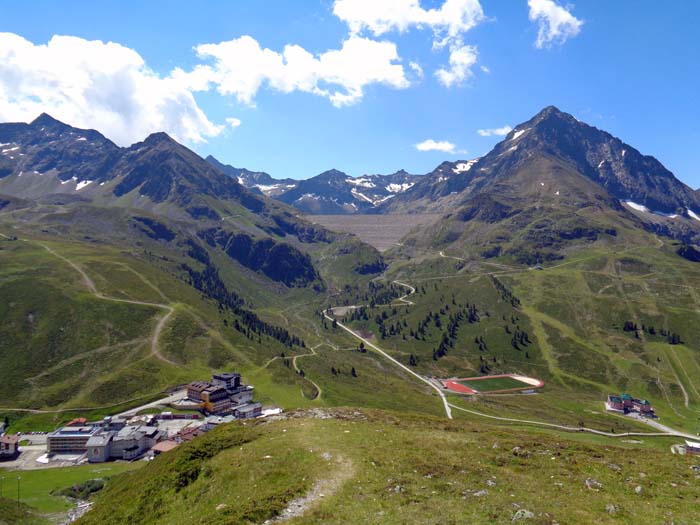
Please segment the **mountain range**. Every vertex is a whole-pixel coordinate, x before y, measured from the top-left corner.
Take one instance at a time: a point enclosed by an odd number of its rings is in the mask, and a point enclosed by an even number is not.
[[[210,155],[206,160],[250,190],[279,200],[309,214],[344,214],[367,213],[376,209],[383,203],[414,186],[422,177],[410,174],[403,169],[388,175],[371,174],[353,178],[340,170],[332,169],[305,180],[283,179],[275,179],[265,172],[255,172],[223,164]]]
[[[84,522],[189,521],[190,495],[209,494],[197,509],[201,519],[260,523],[279,515],[294,495],[307,493],[324,472],[344,472],[352,481],[327,501],[334,507],[353,503],[345,522],[354,523],[372,498],[386,498],[368,516],[375,520],[400,499],[409,510],[428,484],[434,511],[421,510],[413,521],[431,520],[448,501],[490,523],[482,502],[493,501],[510,524],[515,493],[542,468],[561,478],[571,490],[601,498],[587,515],[568,507],[569,497],[553,510],[545,482],[536,488],[538,499],[517,501],[537,510],[545,522],[606,519],[608,501],[625,502],[624,517],[641,515],[638,497],[677,502],[677,490],[664,481],[694,475],[668,451],[669,437],[613,444],[625,432],[649,432],[637,419],[608,415],[601,406],[609,393],[624,392],[649,400],[667,426],[695,432],[700,401],[700,325],[695,321],[700,304],[694,285],[700,278],[700,197],[653,158],[551,106],[514,129],[480,159],[445,161],[429,173],[351,176],[334,169],[300,182],[206,160],[161,132],[129,147],[119,147],[97,131],[74,128],[44,114],[31,123],[0,124],[0,418],[10,417],[10,430],[50,430],[78,416],[96,420],[158,398],[175,386],[209,378],[214,371],[236,370],[254,387],[257,400],[286,410],[275,419],[222,427],[147,464],[142,473],[112,482]],[[542,380],[537,395],[447,395],[431,378],[473,377],[513,373]],[[494,470],[484,474],[484,458],[469,452],[474,476],[463,476],[464,458],[450,458],[455,440],[486,440]],[[632,487],[646,482],[650,458],[666,477],[641,496]],[[250,506],[216,490],[238,483],[251,492]],[[391,448],[401,451],[399,466],[411,476],[396,479],[396,464],[386,460]],[[425,459],[428,450],[445,450],[440,462]],[[459,484],[446,499],[444,475]],[[594,475],[605,490],[589,490],[586,479]],[[328,507],[319,507],[318,523],[328,521]],[[379,253],[371,239],[380,237],[387,251]],[[295,484],[270,482],[279,473]],[[254,485],[240,471],[258,473]],[[281,440],[295,452],[279,454]],[[577,433],[570,441],[559,433],[567,429]]]
[[[467,199],[508,178],[509,174],[520,169],[534,159],[548,158],[600,186],[601,192],[619,201],[642,220],[664,231],[695,231],[694,225],[682,220],[700,221],[700,194],[679,180],[654,157],[646,155],[608,133],[579,121],[571,115],[551,106],[544,109],[528,121],[518,125],[486,155],[475,159],[443,162],[431,172],[424,175],[412,175],[402,170],[390,175],[366,175],[354,178],[338,170],[330,170],[306,180],[275,179],[266,173],[250,171],[223,165],[211,156],[207,160],[246,186],[291,205],[308,214],[374,213],[379,214],[401,213],[446,212],[462,205]]]
[[[299,230],[317,235],[318,226],[303,225],[299,214],[358,214],[431,213],[442,218],[408,236],[404,245],[428,249],[472,244],[491,257],[509,253],[520,261],[536,261],[554,257],[567,245],[614,237],[626,228],[657,232],[696,245],[700,240],[700,194],[681,182],[654,157],[647,156],[613,136],[551,106],[516,127],[487,154],[477,159],[443,162],[427,175],[413,175],[402,170],[392,174],[351,177],[335,168],[306,180],[276,179],[265,173],[224,165],[211,156],[203,159],[162,132],[122,149],[96,131],[76,129],[43,114],[29,124],[0,124],[0,192],[6,207],[18,201],[58,204],[76,202],[127,209],[136,209],[177,220],[201,220],[213,222],[219,230],[223,219],[241,212],[255,216],[253,230],[229,220],[225,225],[241,234],[265,237],[276,231],[285,235]]]

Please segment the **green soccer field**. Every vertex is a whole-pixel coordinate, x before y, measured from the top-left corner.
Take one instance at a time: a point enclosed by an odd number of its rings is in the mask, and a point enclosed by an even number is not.
[[[493,377],[495,378],[490,378],[467,380],[459,380],[458,383],[479,392],[487,392],[503,390],[518,389],[524,389],[533,388],[533,385],[531,385],[511,377]]]

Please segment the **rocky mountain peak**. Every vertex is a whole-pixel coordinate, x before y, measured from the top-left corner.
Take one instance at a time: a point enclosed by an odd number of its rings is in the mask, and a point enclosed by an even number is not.
[[[61,122],[50,115],[44,112],[31,122],[30,126],[34,128],[47,128],[63,130],[71,127]]]
[[[179,146],[181,145],[177,142],[166,133],[164,132],[156,132],[147,136],[143,143],[145,145],[151,146],[160,145]]]

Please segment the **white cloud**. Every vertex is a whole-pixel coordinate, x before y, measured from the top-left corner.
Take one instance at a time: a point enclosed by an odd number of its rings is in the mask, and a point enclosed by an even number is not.
[[[193,72],[199,82],[201,77],[216,85],[217,91],[223,95],[234,95],[239,102],[252,105],[256,95],[263,85],[284,93],[299,91],[326,97],[337,107],[353,104],[362,99],[366,86],[373,84],[383,84],[397,89],[406,88],[410,85],[396,47],[394,43],[353,36],[343,42],[341,49],[327,51],[316,56],[297,45],[286,45],[281,53],[263,47],[251,36],[242,37],[216,44],[203,44],[196,47],[196,52],[201,59],[214,61],[211,66],[202,66]]]
[[[485,137],[496,136],[504,136],[512,131],[512,127],[507,125],[499,128],[481,129],[477,130],[477,133],[481,136]]]
[[[362,31],[367,30],[378,36],[391,31],[403,32],[413,27],[430,27],[440,39],[450,38],[454,39],[471,29],[485,19],[483,10],[478,0],[446,0],[439,9],[425,9],[420,6],[419,0],[336,0],[333,7],[334,14],[348,25],[351,31],[356,34]]]
[[[490,68],[486,67],[488,66],[480,66],[481,71],[486,74],[490,74],[491,72]]]
[[[232,127],[230,128],[235,128],[239,127],[242,123],[240,119],[233,117],[229,117],[225,119],[227,123]]]
[[[529,18],[532,22],[536,22],[538,26],[538,33],[535,47],[539,49],[549,47],[553,44],[558,43],[562,44],[567,40],[579,34],[583,21],[578,19],[572,15],[570,11],[571,7],[566,8],[559,5],[553,0],[528,0],[529,12]]]
[[[53,36],[46,45],[37,45],[13,33],[0,33],[0,121],[31,121],[43,111],[74,126],[99,129],[119,144],[127,145],[142,139],[148,134],[157,131],[166,131],[178,140],[196,143],[219,134],[224,127],[212,123],[198,105],[194,97],[196,75],[176,70],[167,77],[160,76],[150,69],[136,51],[114,42],[90,41],[70,36]]]
[[[471,69],[476,63],[478,54],[475,46],[460,46],[451,50],[449,60],[449,69],[443,68],[439,69],[435,73],[439,80],[444,86],[449,87],[455,85],[459,85],[469,78],[473,75]]]
[[[464,44],[463,35],[486,19],[479,0],[445,0],[439,8],[427,9],[421,7],[419,0],[334,0],[333,13],[347,24],[352,34],[357,35],[366,32],[379,36],[392,31],[404,32],[412,28],[430,28],[434,33],[433,49],[449,48],[449,66],[439,69],[435,73],[441,83],[446,86],[458,85],[471,76],[471,67],[476,63],[477,47]]]
[[[420,78],[423,78],[424,74],[424,72],[422,66],[416,62],[412,61],[409,64],[409,66],[414,73]]]
[[[438,151],[448,153],[455,153],[456,146],[452,143],[447,141],[436,141],[432,139],[429,139],[415,145],[415,148],[419,151],[425,152],[428,151]]]

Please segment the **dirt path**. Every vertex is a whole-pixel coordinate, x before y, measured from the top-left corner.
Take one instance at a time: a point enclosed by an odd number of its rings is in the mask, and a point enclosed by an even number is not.
[[[85,271],[75,263],[64,256],[58,253],[51,248],[46,245],[42,244],[40,245],[54,256],[64,261],[80,274],[82,278],[83,284],[87,287],[89,291],[95,295],[99,295],[93,280],[89,277]]]
[[[116,264],[124,268],[128,271],[134,274],[145,284],[153,290],[166,302],[170,302],[170,299],[154,284],[149,280],[142,274],[128,265],[124,263],[118,262]]]
[[[87,289],[97,298],[108,301],[152,307],[166,310],[166,312],[159,320],[154,329],[150,338],[151,342],[151,355],[162,361],[175,366],[179,366],[178,364],[164,356],[160,351],[159,346],[159,339],[163,329],[175,310],[172,306],[165,304],[119,298],[107,296],[98,291],[93,280],[89,276],[81,267],[66,257],[60,254],[45,244],[40,244],[43,248],[56,257],[64,261],[80,274],[83,282]]]
[[[19,412],[43,414],[56,414],[68,412],[78,412],[91,411],[104,410],[122,406],[145,399],[152,398],[152,394],[141,396],[110,405],[95,407],[81,407],[57,409],[51,410],[35,409],[31,409],[11,407],[0,407],[0,411],[13,412]],[[159,404],[164,400],[160,400],[152,404]]]
[[[399,281],[396,280],[392,282],[408,289],[408,293],[401,297],[396,300],[410,306],[415,304],[414,303],[406,298],[410,295],[415,293],[415,288],[409,285]]]
[[[319,347],[326,343],[321,343],[311,348],[310,347],[311,353],[297,355],[292,358],[292,364],[294,369],[297,373],[301,372],[297,365],[297,359],[303,357],[313,356],[317,356],[315,349]],[[317,390],[317,395],[311,400],[317,400],[321,398],[322,394],[322,390],[320,386],[312,380],[304,376],[304,378],[312,384]],[[304,395],[302,390],[302,396]]]
[[[142,344],[148,341],[148,339],[139,338],[115,344],[106,345],[74,355],[49,368],[45,369],[39,374],[27,380],[30,382],[34,382],[48,375],[69,365],[88,357],[109,351],[113,349],[122,348],[130,346],[134,346]]]
[[[345,482],[354,477],[356,470],[354,464],[348,458],[341,456],[332,457],[328,452],[324,455],[333,461],[332,476],[328,478],[317,480],[309,491],[305,495],[292,500],[282,512],[275,518],[265,522],[266,525],[284,522],[302,516],[309,510],[322,500],[334,494]]]

